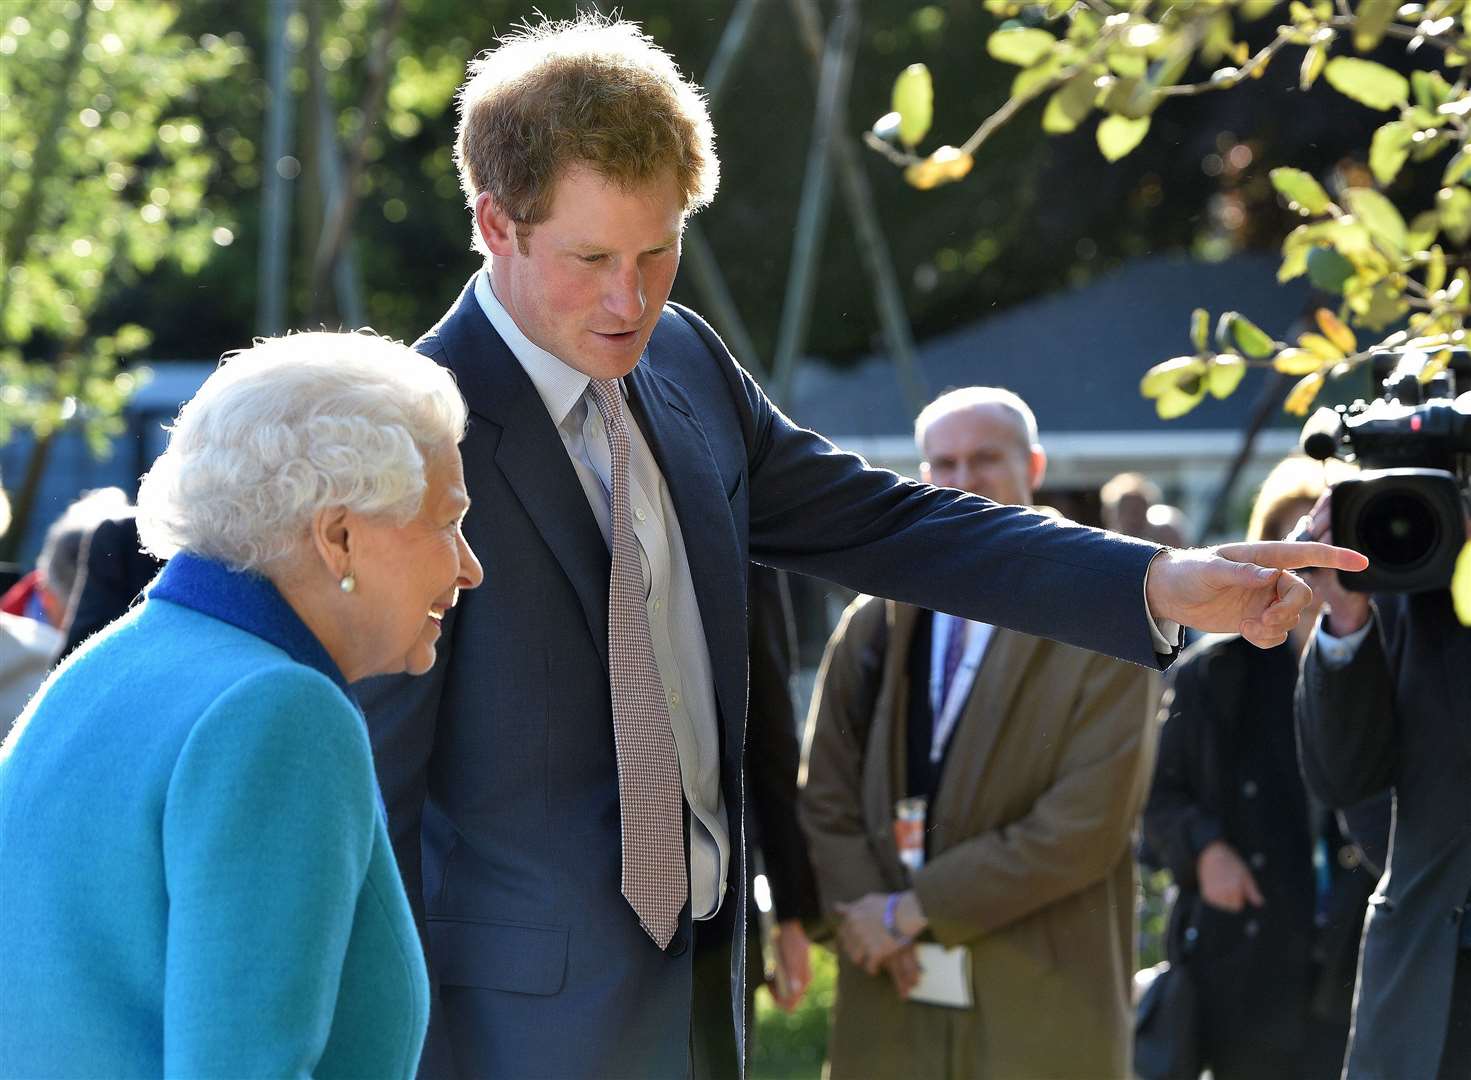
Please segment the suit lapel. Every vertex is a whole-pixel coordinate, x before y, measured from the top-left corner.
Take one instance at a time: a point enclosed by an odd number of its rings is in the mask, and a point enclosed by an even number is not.
[[[692,409],[677,386],[652,369],[646,356],[626,379],[631,410],[656,459],[676,511],[711,660],[720,710],[727,719],[726,740],[743,739],[746,695],[745,668],[730,659],[746,655],[745,574],[731,510],[713,454]],[[739,742],[730,748],[739,754]]]
[[[994,627],[969,697],[953,735],[946,768],[937,794],[934,821],[971,820],[974,800],[985,797],[984,784],[980,783],[1018,691],[1027,674],[1040,643],[1039,639],[1000,627]]]
[[[473,294],[473,277],[452,311],[420,347],[430,350],[435,334],[473,414],[486,422],[490,439],[482,445],[478,439],[465,440],[466,471],[473,494],[480,469],[498,468],[572,585],[605,666],[607,662],[607,602],[610,567],[609,552],[560,437],[532,381],[485,316]]]

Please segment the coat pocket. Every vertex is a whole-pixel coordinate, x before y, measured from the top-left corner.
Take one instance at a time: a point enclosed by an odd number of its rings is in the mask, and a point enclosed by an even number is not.
[[[471,987],[543,996],[559,993],[565,979],[568,932],[566,928],[533,924],[428,916],[427,925],[432,967],[436,980],[443,985]]]

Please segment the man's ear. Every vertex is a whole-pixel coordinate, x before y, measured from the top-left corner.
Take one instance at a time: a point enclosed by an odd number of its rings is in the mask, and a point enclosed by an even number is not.
[[[514,253],[517,243],[515,223],[488,192],[483,192],[476,197],[474,205],[474,214],[476,226],[487,249],[495,256],[508,257]]]
[[[352,571],[352,559],[351,514],[344,506],[323,508],[314,515],[311,525],[311,540],[327,572],[338,581]]]
[[[921,482],[928,484],[932,484],[932,472],[930,464],[927,460],[921,460],[919,468]]]
[[[1033,444],[1030,449],[1028,467],[1029,484],[1033,492],[1041,488],[1046,475],[1047,459],[1045,451],[1040,444]]]

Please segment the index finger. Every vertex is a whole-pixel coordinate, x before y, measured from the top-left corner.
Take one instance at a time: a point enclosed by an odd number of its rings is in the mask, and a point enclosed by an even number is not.
[[[1268,568],[1289,570],[1312,568],[1334,569],[1352,572],[1362,571],[1368,567],[1368,560],[1364,555],[1346,548],[1310,541],[1266,541],[1224,545],[1217,550],[1223,557],[1241,562],[1248,562]]]

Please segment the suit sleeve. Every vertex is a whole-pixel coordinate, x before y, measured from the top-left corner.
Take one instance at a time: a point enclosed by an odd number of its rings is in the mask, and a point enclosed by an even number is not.
[[[838,582],[858,591],[1015,629],[1156,668],[1173,657],[1156,655],[1143,593],[1145,573],[1160,546],[1081,526],[1022,507],[998,505],[980,497],[906,480],[839,449],[819,435],[796,425],[769,401],[749,375],[736,365],[712,330],[687,309],[676,308],[722,366],[738,411],[748,455],[750,557],[758,562]],[[1086,611],[1079,611],[1079,597],[1089,598]]]
[[[936,939],[949,947],[999,929],[1107,876],[1128,848],[1131,830],[1144,798],[1154,754],[1150,730],[1156,694],[1156,679],[1144,670],[1101,657],[1091,657],[1070,722],[1068,740],[1053,785],[1038,798],[1026,815],[1002,828],[976,836],[935,857],[915,875],[914,888]]]
[[[1177,667],[1173,684],[1165,694],[1162,709],[1166,716],[1159,735],[1157,762],[1142,820],[1146,848],[1169,870],[1176,884],[1185,889],[1199,889],[1196,874],[1197,856],[1207,845],[1225,835],[1225,827],[1215,807],[1210,806],[1203,777],[1205,770],[1216,767],[1222,758],[1215,751],[1220,733],[1220,720],[1210,712],[1213,697],[1208,688],[1210,681],[1203,676],[1210,656],[1200,654]]]
[[[778,920],[815,919],[818,915],[815,884],[805,841],[797,822],[796,803],[800,751],[790,687],[794,638],[790,601],[784,581],[777,572],[753,565],[749,583],[750,679],[746,760],[760,846],[771,885]]]
[[[187,739],[172,774],[163,817],[163,851],[169,902],[164,982],[164,1074],[172,1076],[311,1076],[329,1037],[357,901],[367,874],[377,809],[370,749],[359,718],[337,689],[316,673],[295,667],[267,669],[237,685],[213,705]]]
[[[884,604],[877,599],[860,599],[848,608],[830,640],[819,673],[808,720],[805,780],[799,800],[800,820],[807,838],[822,906],[829,911],[835,902],[850,902],[872,892],[888,891],[889,887],[869,842],[862,804],[862,781],[864,754],[874,706],[871,656],[865,657],[884,628]]]
[[[457,605],[445,612],[434,668],[422,676],[398,675],[368,679],[353,688],[365,712],[378,779],[388,814],[391,841],[421,940],[427,941],[421,853],[421,827],[443,690],[453,651],[454,631],[461,608]]]
[[[1300,760],[1307,786],[1320,801],[1337,809],[1347,808],[1379,794],[1394,785],[1397,762],[1397,724],[1394,681],[1384,635],[1385,625],[1376,603],[1372,617],[1374,626],[1345,665],[1331,668],[1320,655],[1316,633],[1309,647],[1298,684],[1295,705]]]

